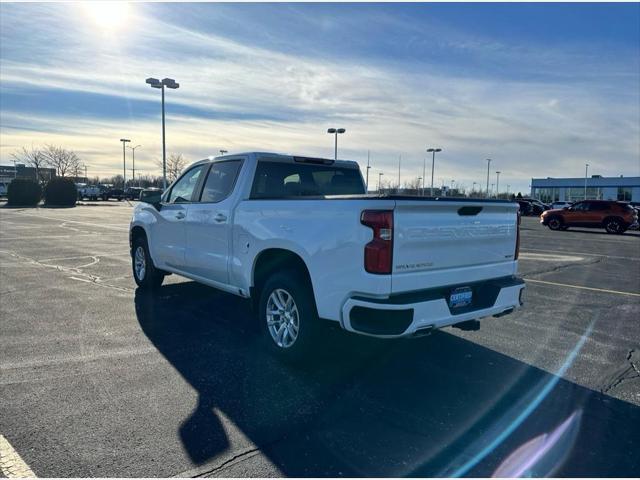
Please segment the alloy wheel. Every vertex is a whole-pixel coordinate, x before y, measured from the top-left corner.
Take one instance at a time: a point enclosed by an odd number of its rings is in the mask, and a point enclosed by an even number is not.
[[[298,309],[292,295],[284,289],[275,289],[268,298],[266,308],[266,317],[268,330],[273,340],[279,348],[290,348],[296,341],[299,335],[300,323],[300,318]]]

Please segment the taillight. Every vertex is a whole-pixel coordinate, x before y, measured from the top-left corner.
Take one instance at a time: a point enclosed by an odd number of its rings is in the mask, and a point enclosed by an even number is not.
[[[390,274],[392,269],[393,235],[393,210],[364,210],[361,215],[361,223],[373,230],[373,239],[365,246],[364,257],[364,262],[365,270],[370,273],[381,274]]]
[[[516,245],[515,249],[514,260],[516,260],[519,258],[520,240],[520,233],[521,215],[519,211],[517,212],[516,231],[517,229],[516,239]]]

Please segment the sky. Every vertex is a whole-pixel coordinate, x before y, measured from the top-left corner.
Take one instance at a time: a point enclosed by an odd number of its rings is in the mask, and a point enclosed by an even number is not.
[[[90,175],[111,176],[122,172],[122,136],[141,146],[135,153],[137,174],[160,175],[161,143],[160,91],[145,84],[146,77],[175,78],[181,88],[166,91],[166,152],[183,154],[190,162],[216,154],[222,149],[232,152],[267,151],[333,158],[333,137],[325,132],[331,127],[347,129],[338,139],[338,158],[357,160],[364,172],[370,150],[370,184],[375,187],[380,171],[386,181],[397,185],[400,155],[402,184],[421,177],[426,163],[426,185],[431,184],[429,146],[444,149],[436,157],[434,183],[470,187],[486,184],[487,158],[491,158],[491,184],[500,170],[500,190],[528,192],[531,177],[582,177],[589,162],[589,174],[640,176],[640,4],[470,4],[454,3],[370,4],[88,3],[3,3],[0,7],[0,164],[12,164],[11,154],[22,146],[61,145],[78,152]],[[131,169],[131,151],[127,151],[127,168]]]

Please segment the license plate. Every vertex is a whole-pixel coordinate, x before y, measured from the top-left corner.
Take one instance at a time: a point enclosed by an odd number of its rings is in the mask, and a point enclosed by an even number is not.
[[[472,289],[469,287],[459,287],[452,291],[449,298],[449,308],[459,308],[467,306],[472,303]]]

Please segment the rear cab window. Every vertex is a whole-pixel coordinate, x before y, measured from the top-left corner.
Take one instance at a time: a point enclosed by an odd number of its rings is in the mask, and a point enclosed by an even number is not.
[[[250,197],[253,199],[266,198],[299,197],[312,196],[345,195],[356,195],[365,193],[365,189],[359,169],[347,167],[343,165],[295,162],[290,163],[284,162],[258,160]]]

